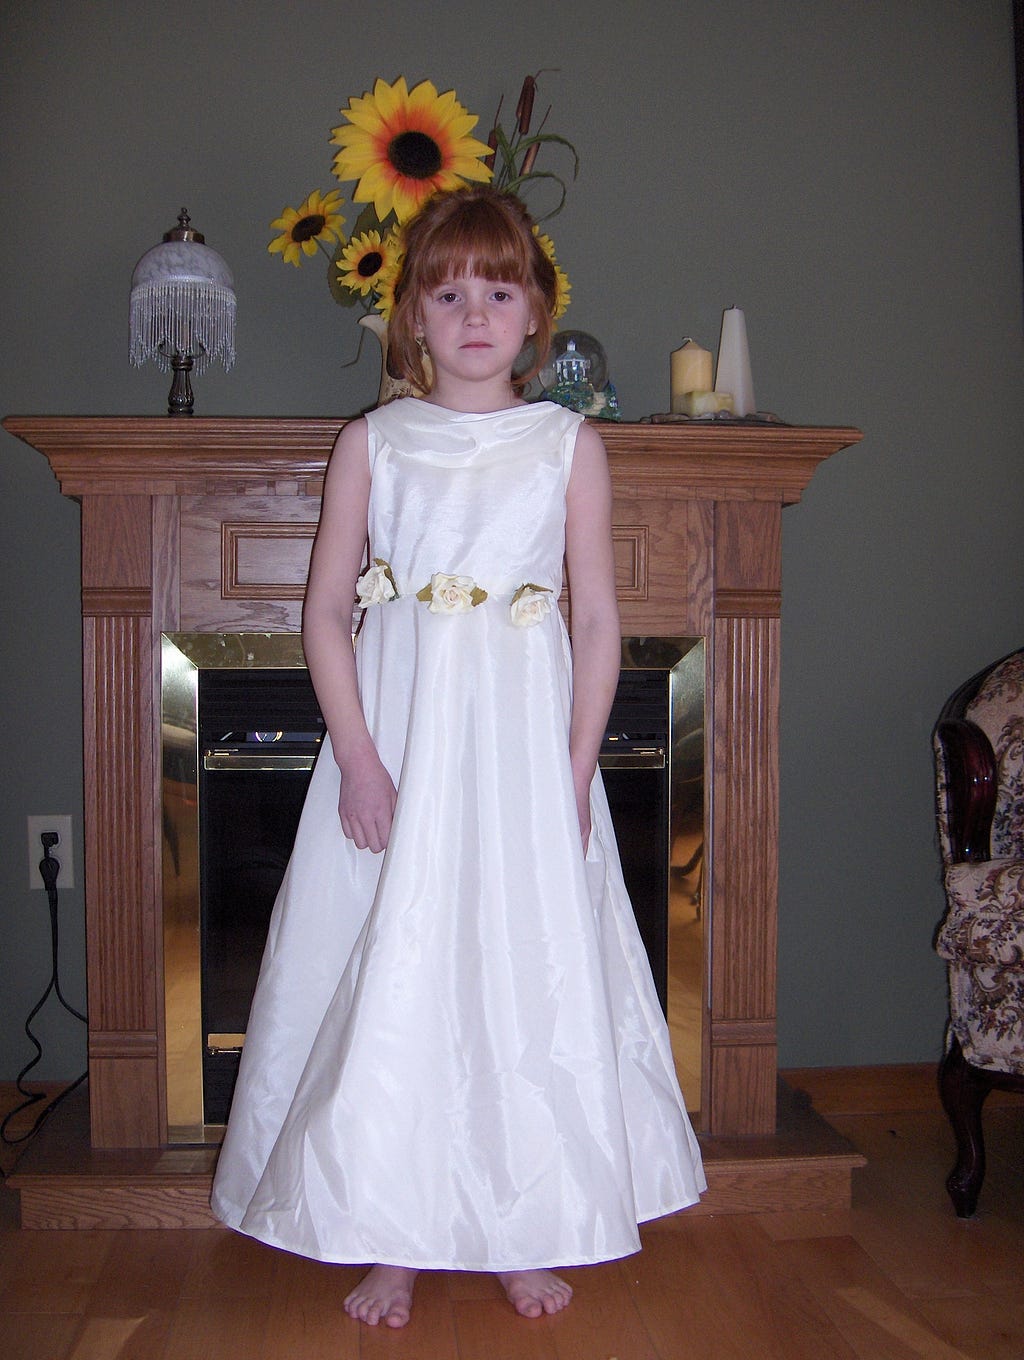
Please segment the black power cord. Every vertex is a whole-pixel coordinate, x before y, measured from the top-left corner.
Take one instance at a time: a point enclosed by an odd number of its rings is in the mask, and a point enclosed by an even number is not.
[[[46,988],[24,1022],[24,1030],[36,1053],[20,1072],[16,1080],[17,1090],[25,1099],[7,1114],[0,1125],[0,1141],[9,1146],[14,1146],[25,1142],[35,1135],[55,1109],[86,1079],[87,1071],[65,1088],[41,1111],[28,1131],[15,1137],[9,1136],[7,1130],[12,1120],[23,1111],[46,1099],[46,1092],[29,1091],[23,1084],[28,1074],[42,1058],[43,1049],[32,1029],[32,1023],[52,993],[63,1008],[83,1023],[87,1024],[87,1017],[68,1002],[62,992],[59,974],[59,922],[57,882],[61,863],[50,853],[60,840],[55,832],[45,832],[40,836],[44,854],[38,868],[47,892],[51,931],[51,975]]]

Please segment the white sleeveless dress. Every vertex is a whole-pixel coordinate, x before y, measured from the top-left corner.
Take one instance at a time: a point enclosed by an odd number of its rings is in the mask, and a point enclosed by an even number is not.
[[[342,834],[337,812],[339,775],[327,742],[314,771],[289,865],[274,912],[211,1204],[222,1221],[270,1244],[325,1261],[491,1271],[590,1263],[627,1255],[639,1249],[637,1224],[692,1204],[706,1187],[698,1148],[678,1089],[667,1031],[626,892],[600,775],[592,788],[593,832],[583,857],[568,755],[572,668],[566,631],[557,606],[529,627],[512,623],[511,596],[525,583],[561,589],[566,490],[580,417],[548,402],[471,415],[405,398],[368,416],[371,471],[369,553],[389,563],[400,598],[367,608],[356,648],[366,722],[399,791],[389,846],[382,855],[356,849]],[[435,613],[417,595],[437,572],[469,576],[488,598],[462,613]]]

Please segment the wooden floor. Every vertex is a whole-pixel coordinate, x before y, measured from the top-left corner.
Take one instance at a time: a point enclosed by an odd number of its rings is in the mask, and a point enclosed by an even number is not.
[[[989,1169],[976,1219],[957,1221],[942,1186],[952,1158],[951,1136],[936,1102],[932,1073],[919,1067],[790,1073],[786,1074],[869,1160],[855,1176],[851,1211],[688,1217],[684,1214],[644,1231],[644,1252],[623,1262],[566,1271],[577,1296],[558,1318],[527,1321],[515,1317],[488,1276],[441,1273],[421,1278],[413,1323],[402,1332],[363,1328],[344,1317],[339,1302],[360,1270],[326,1266],[281,1254],[223,1230],[19,1231],[13,1193],[0,1190],[0,1354],[7,1360],[355,1360],[389,1356],[426,1360],[864,1360],[1020,1360],[1024,1353],[1024,1101],[994,1097],[986,1109]]]

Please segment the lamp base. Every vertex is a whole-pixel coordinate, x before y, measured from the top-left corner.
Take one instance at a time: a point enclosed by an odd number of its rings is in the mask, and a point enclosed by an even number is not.
[[[171,360],[173,378],[168,399],[168,416],[191,416],[194,412],[194,399],[190,379],[190,375],[194,362],[193,355],[176,353]]]

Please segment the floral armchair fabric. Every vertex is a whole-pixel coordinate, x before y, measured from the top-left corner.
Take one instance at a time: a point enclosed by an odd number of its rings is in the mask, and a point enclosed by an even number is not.
[[[938,777],[938,828],[944,863],[948,912],[936,939],[937,952],[950,963],[950,1025],[969,1063],[1010,1073],[1024,1073],[1024,651],[1005,659],[986,675],[976,696],[965,705],[962,722],[974,725],[990,742],[992,764],[978,777],[992,780],[989,796],[993,810],[987,848],[979,830],[972,844],[957,843],[957,807],[950,812],[950,799],[956,795],[956,776],[946,760],[950,735],[940,723],[935,736]]]
[[[939,1074],[943,1100],[958,1138],[959,1161],[947,1184],[959,1215],[973,1213],[984,1172],[984,1150],[981,1132],[980,1106],[994,1085],[1024,1091],[1024,650],[1011,654],[964,685],[948,700],[934,732],[937,785],[937,818],[948,910],[936,936],[936,950],[948,963],[950,1011],[947,1051]]]

